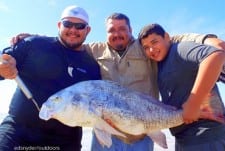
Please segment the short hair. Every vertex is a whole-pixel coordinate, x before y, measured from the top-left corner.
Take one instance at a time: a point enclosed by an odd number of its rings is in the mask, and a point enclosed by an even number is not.
[[[130,20],[129,19],[125,14],[119,13],[115,13],[111,14],[111,15],[107,17],[106,21],[108,21],[110,19],[123,20],[125,20],[127,25],[128,25],[129,28],[131,28],[130,24]]]
[[[147,37],[148,37],[148,35],[152,34],[156,34],[161,36],[164,37],[165,33],[165,29],[164,31],[163,27],[156,23],[152,23],[154,24],[149,24],[143,27],[139,33],[138,37],[140,44],[141,42],[141,40]]]

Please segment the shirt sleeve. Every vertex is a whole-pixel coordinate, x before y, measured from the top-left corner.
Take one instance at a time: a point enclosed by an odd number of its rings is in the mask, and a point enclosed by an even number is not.
[[[200,44],[193,42],[182,42],[178,44],[178,55],[186,61],[191,62],[197,64],[198,64],[204,60],[207,57],[214,52],[218,50],[218,49],[212,46],[201,44]]]
[[[213,37],[217,38],[217,36],[213,34],[204,34],[190,33],[186,33],[184,34],[176,35],[171,37],[172,42],[180,42],[187,41],[191,41],[201,44],[203,44],[205,39],[207,38],[211,38]]]

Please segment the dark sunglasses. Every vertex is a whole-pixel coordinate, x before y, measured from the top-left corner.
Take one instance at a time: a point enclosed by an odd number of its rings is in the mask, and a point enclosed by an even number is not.
[[[63,26],[67,28],[71,28],[74,27],[78,30],[82,30],[88,25],[84,23],[74,23],[69,21],[63,20],[65,21],[62,21]]]

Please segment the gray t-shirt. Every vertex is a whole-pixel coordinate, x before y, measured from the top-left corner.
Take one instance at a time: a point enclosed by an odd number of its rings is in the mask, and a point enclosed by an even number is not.
[[[189,95],[192,88],[198,71],[199,65],[205,58],[218,49],[207,45],[200,45],[193,42],[181,42],[179,43],[174,43],[172,44],[167,56],[163,61],[158,64],[159,69],[158,70],[158,79],[159,89],[162,97],[162,101],[167,104],[172,105],[178,108],[182,108],[182,104],[186,101]],[[194,132],[197,127],[197,129],[201,126],[206,126],[215,127],[221,124],[216,122],[207,120],[201,120],[192,124],[179,126],[171,129],[172,134],[176,136],[180,135],[184,136],[187,135],[195,135]],[[210,104],[214,108],[216,112],[224,114],[224,107],[218,90],[217,85],[215,85],[208,99],[214,104]]]

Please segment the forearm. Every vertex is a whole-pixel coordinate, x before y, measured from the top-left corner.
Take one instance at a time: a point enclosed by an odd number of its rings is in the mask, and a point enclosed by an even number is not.
[[[193,87],[191,91],[192,96],[187,100],[198,106],[202,105],[201,104],[210,92],[214,86],[219,76],[223,65],[225,61],[225,52],[220,51],[216,51],[210,55],[200,63],[199,70]]]
[[[207,98],[210,94],[210,93],[216,82],[220,74],[222,66],[225,61],[225,52],[223,51],[217,51],[211,54],[200,63],[198,72],[192,89],[188,98],[183,105],[183,119],[186,124],[188,124],[198,120],[201,116],[201,105],[202,105],[208,100]]]
[[[191,33],[188,33],[184,34],[176,35],[171,38],[172,42],[178,42],[187,41],[191,41],[202,44],[205,43],[206,40],[210,38],[215,38],[216,40],[217,36],[216,35],[210,34],[203,34]]]

